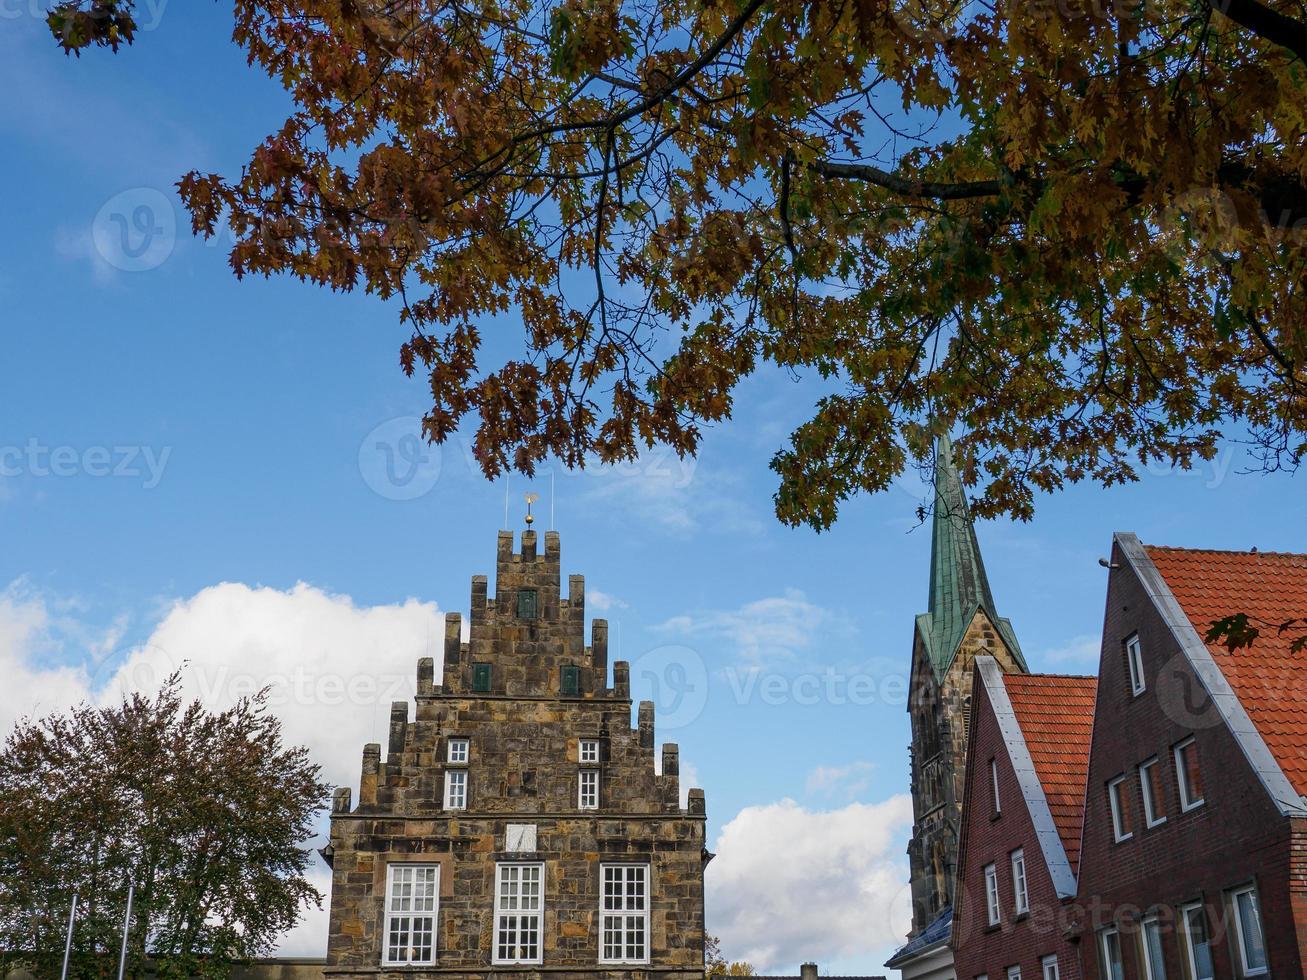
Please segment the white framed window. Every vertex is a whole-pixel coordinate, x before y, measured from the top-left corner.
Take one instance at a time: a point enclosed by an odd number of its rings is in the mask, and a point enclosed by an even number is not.
[[[1214,980],[1215,976],[1209,935],[1203,905],[1198,902],[1180,908],[1180,923],[1190,980]]]
[[[542,892],[543,864],[498,864],[497,869],[497,883],[495,899],[495,927],[493,963],[498,964],[540,964],[542,960],[542,943],[541,939],[543,910]]]
[[[582,739],[579,744],[579,761],[583,764],[597,764],[599,761],[599,741],[592,739]]]
[[[447,769],[444,774],[444,807],[448,810],[461,810],[467,807],[467,771],[462,769]]]
[[[1001,920],[1001,907],[996,867],[993,863],[984,867],[985,884],[987,901],[988,925],[998,925]]]
[[[1159,918],[1155,916],[1148,916],[1142,923],[1141,937],[1145,980],[1166,980],[1165,960],[1162,942],[1162,927]]]
[[[1188,811],[1204,804],[1204,793],[1196,741],[1193,736],[1175,745],[1174,756],[1182,812]]]
[[[583,769],[579,771],[578,790],[578,806],[582,809],[599,809],[600,774],[598,769]]]
[[[1021,980],[1021,968],[1018,964],[1007,968],[1007,980]]]
[[[600,907],[601,929],[599,962],[603,964],[648,964],[649,958],[649,866],[643,864],[627,865],[601,864],[601,902]]]
[[[1231,898],[1234,914],[1240,959],[1244,976],[1256,976],[1268,973],[1268,961],[1264,940],[1259,902],[1256,890],[1252,885],[1232,893]]]
[[[1101,931],[1099,935],[1099,949],[1101,960],[1101,974],[1105,980],[1125,980],[1121,945],[1119,931],[1114,927],[1110,927]]]
[[[465,738],[450,738],[447,744],[447,762],[451,764],[467,764],[469,760],[469,740]]]
[[[1058,959],[1056,955],[1049,955],[1041,958],[1041,968],[1043,980],[1060,980],[1060,969]]]
[[[1011,854],[1012,873],[1016,914],[1021,915],[1029,912],[1029,901],[1025,862],[1023,849],[1018,849]]]
[[[436,934],[438,911],[439,865],[400,864],[388,865],[385,898],[382,964],[433,964],[436,958]]]
[[[1143,693],[1146,688],[1146,684],[1142,661],[1140,642],[1137,635],[1133,635],[1126,640],[1126,655],[1128,666],[1129,679],[1132,695],[1136,697]]]
[[[1125,787],[1126,776],[1122,775],[1110,781],[1107,786],[1115,842],[1120,843],[1133,837],[1130,820],[1129,802]]]
[[[1152,828],[1166,822],[1161,790],[1159,759],[1155,757],[1140,764],[1139,775],[1144,814],[1146,827]]]
[[[991,759],[989,765],[991,780],[992,804],[992,811],[994,815],[1001,815],[1001,798],[1000,794],[998,768],[996,759]]]

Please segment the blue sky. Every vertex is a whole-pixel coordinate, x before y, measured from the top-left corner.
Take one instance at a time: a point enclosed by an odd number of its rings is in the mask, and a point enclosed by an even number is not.
[[[0,317],[5,345],[0,409],[0,610],[0,657],[16,658],[31,683],[12,692],[1,717],[58,706],[64,693],[99,689],[125,662],[166,635],[222,658],[226,636],[276,621],[252,648],[280,637],[294,604],[326,601],[364,635],[380,621],[407,658],[427,619],[467,608],[470,575],[493,572],[495,534],[504,520],[505,485],[488,483],[470,466],[466,439],[421,452],[414,479],[402,484],[386,476],[384,453],[394,453],[401,475],[413,461],[408,428],[424,408],[424,381],[401,376],[396,353],[405,336],[392,307],[284,280],[236,282],[222,247],[192,239],[171,185],[189,168],[234,173],[251,148],[284,118],[285,98],[229,41],[229,11],[223,4],[149,4],[136,48],[66,60],[46,38],[35,0],[0,1],[0,129],[6,137],[0,160]],[[903,702],[914,615],[925,607],[930,537],[913,516],[924,490],[913,477],[881,496],[850,502],[832,532],[784,529],[772,518],[767,460],[811,408],[813,389],[767,372],[742,387],[734,423],[709,432],[697,461],[657,453],[620,470],[510,481],[511,525],[520,528],[521,494],[534,489],[563,537],[564,573],[586,574],[592,614],[606,603],[614,651],[632,662],[636,697],[659,696],[660,738],[679,741],[682,760],[705,789],[720,862],[710,869],[709,927],[727,939],[727,950],[790,972],[801,957],[843,973],[876,970],[891,946],[901,911],[908,728]],[[1040,500],[1032,524],[986,523],[978,531],[999,607],[1011,620],[1033,670],[1085,672],[1095,669],[1106,574],[1097,564],[1118,528],[1171,545],[1306,551],[1301,479],[1239,475],[1249,462],[1233,446],[1198,473],[1149,472],[1139,484],[1107,491],[1083,486]],[[860,896],[865,911],[808,922],[800,913],[820,893]],[[359,702],[331,709],[350,734],[370,739],[379,712]],[[772,847],[800,855],[785,872],[767,871],[757,851]],[[335,666],[366,674],[371,657],[335,650]],[[519,339],[501,323],[489,339],[493,351],[514,352]],[[307,663],[322,655],[305,624],[295,655]],[[357,752],[323,764],[354,773]],[[312,952],[312,930],[298,936],[295,952]]]

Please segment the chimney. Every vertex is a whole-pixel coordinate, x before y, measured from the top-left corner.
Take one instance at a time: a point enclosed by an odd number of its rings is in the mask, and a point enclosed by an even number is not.
[[[800,980],[817,980],[818,974],[817,964],[809,962],[801,965]]]

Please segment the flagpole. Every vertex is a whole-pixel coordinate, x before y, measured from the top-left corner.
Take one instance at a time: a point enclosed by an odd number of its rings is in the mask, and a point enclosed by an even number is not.
[[[78,894],[74,892],[72,900],[72,906],[70,911],[62,969],[61,974],[61,980],[66,980],[68,971],[71,947],[73,937],[75,917],[78,903]]]
[[[134,893],[134,883],[129,883],[123,937],[120,955],[120,962],[118,974],[118,980],[123,980],[125,972],[125,964],[127,952],[132,908]]]

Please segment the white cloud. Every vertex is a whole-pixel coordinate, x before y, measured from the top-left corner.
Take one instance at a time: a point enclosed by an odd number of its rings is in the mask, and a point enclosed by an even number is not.
[[[744,809],[722,829],[714,848],[718,855],[706,869],[708,928],[731,958],[747,960],[763,972],[783,968],[794,973],[794,965],[809,960],[822,963],[891,949],[901,943],[909,927],[908,906],[901,898],[908,876],[903,842],[912,820],[910,796],[900,795],[876,804],[851,804],[839,810],[811,811],[790,800]]]
[[[110,701],[129,689],[152,690],[172,671],[180,668],[185,692],[217,710],[268,685],[271,689],[271,708],[281,718],[286,743],[307,746],[329,782],[357,788],[362,747],[368,741],[386,742],[391,701],[413,698],[417,659],[434,654],[443,644],[443,615],[434,604],[410,600],[401,604],[360,607],[347,596],[333,595],[303,583],[285,591],[225,582],[167,607],[147,642],[122,660],[109,656],[127,628],[128,618],[120,615],[105,629],[93,630],[76,620],[77,603],[38,595],[20,580],[0,593],[0,727],[7,732],[17,718],[59,712],[85,700]],[[279,950],[288,955],[324,955],[328,912],[306,907],[304,920],[284,937]],[[321,892],[329,894],[329,876],[315,857],[310,875]],[[59,665],[77,655],[81,662]]]
[[[1088,669],[1096,668],[1100,659],[1101,645],[1101,637],[1081,634],[1075,637],[1062,646],[1045,652],[1031,665],[1037,670],[1044,664],[1056,667],[1078,666]]]
[[[616,509],[643,524],[655,525],[665,533],[683,537],[704,529],[732,533],[757,533],[764,525],[742,502],[744,496],[737,474],[720,468],[703,468],[695,457],[680,458],[667,447],[659,447],[645,453],[635,461],[605,465],[593,463],[584,470],[585,488],[582,497],[584,502]]]
[[[626,601],[596,589],[587,588],[585,597],[587,608],[597,612],[605,612],[616,609],[624,609],[630,607]]]
[[[818,794],[832,797],[837,796],[852,800],[866,790],[870,784],[872,774],[876,768],[875,762],[859,761],[837,767],[819,766],[810,772],[807,778],[806,789],[809,794]]]
[[[799,653],[809,648],[821,632],[833,628],[848,630],[848,625],[840,616],[810,602],[802,591],[788,588],[783,595],[764,598],[747,603],[734,610],[711,610],[673,617],[656,627],[661,632],[689,638],[704,637],[733,647],[736,658],[752,667],[796,660]]]

